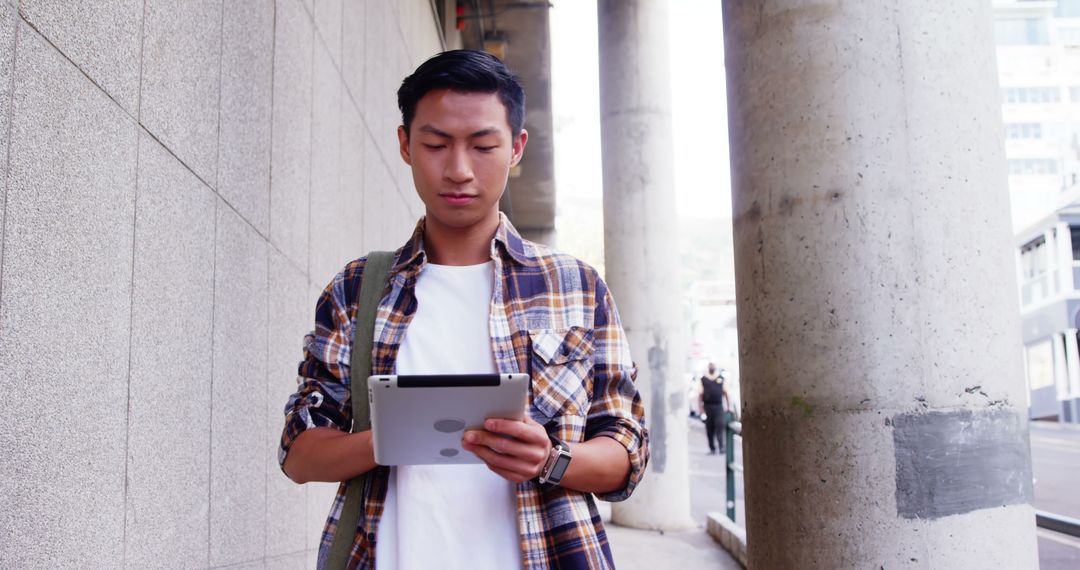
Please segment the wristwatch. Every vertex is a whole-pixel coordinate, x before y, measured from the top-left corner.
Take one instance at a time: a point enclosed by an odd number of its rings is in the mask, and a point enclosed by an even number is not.
[[[571,454],[570,447],[563,442],[552,437],[552,449],[542,469],[538,479],[541,484],[559,485],[571,459]]]

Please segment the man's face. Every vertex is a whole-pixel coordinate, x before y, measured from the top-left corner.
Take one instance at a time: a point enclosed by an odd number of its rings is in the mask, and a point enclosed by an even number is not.
[[[406,133],[403,126],[398,129],[401,157],[411,166],[415,187],[426,208],[428,226],[435,224],[446,230],[494,229],[498,222],[498,203],[505,186],[510,168],[520,162],[528,134],[523,130],[516,137],[512,135],[505,107],[495,93],[461,93],[443,89],[428,92],[417,104],[410,131]]]

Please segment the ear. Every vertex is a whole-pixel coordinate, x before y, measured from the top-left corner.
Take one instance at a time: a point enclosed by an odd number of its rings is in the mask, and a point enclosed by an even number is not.
[[[516,166],[522,158],[528,137],[527,131],[523,128],[520,132],[514,139],[512,143],[512,153],[510,166]]]
[[[412,166],[409,145],[409,138],[408,133],[403,125],[400,125],[397,130],[397,133],[399,141],[399,151],[403,160],[407,165]]]

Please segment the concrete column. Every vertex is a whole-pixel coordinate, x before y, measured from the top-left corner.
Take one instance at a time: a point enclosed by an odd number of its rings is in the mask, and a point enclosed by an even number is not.
[[[687,408],[684,374],[685,348],[677,254],[670,91],[667,4],[665,0],[599,0],[598,5],[601,128],[603,161],[606,278],[617,303],[638,369],[637,384],[645,401],[652,452],[648,475],[628,502],[613,504],[613,520],[618,524],[642,528],[676,529],[690,526],[687,439]]]
[[[734,201],[734,236],[741,366],[749,565],[753,568],[1035,568],[1037,563],[1025,397],[1004,156],[990,4],[982,0],[822,2],[779,0],[723,2]]]
[[[1064,401],[1067,397],[1069,390],[1068,363],[1066,359],[1065,338],[1065,333],[1057,333],[1052,336],[1053,364],[1053,373],[1055,386],[1058,399]]]
[[[1064,337],[1066,365],[1068,385],[1067,392],[1071,398],[1080,397],[1080,351],[1078,351],[1077,329],[1066,329],[1063,333]]]
[[[1071,233],[1068,223],[1061,222],[1055,225],[1056,243],[1057,249],[1053,252],[1056,257],[1056,264],[1058,271],[1058,295],[1071,294],[1074,288],[1072,248],[1072,242]]]
[[[1044,231],[1044,238],[1045,242],[1044,251],[1046,266],[1046,276],[1045,285],[1048,298],[1055,298],[1060,295],[1061,291],[1060,278],[1060,250],[1055,230],[1052,226]]]

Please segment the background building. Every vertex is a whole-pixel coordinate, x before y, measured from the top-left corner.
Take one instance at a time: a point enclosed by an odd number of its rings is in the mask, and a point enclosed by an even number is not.
[[[1076,202],[1080,170],[1080,0],[1035,1],[1012,0],[994,2],[994,22],[1013,219],[1017,234],[1020,293],[1026,375],[1030,391],[1031,418],[1080,422],[1077,400],[1080,396],[1080,359],[1077,354],[1077,312],[1080,307],[1080,297],[1075,289],[1074,264],[1080,257],[1080,242],[1075,254],[1071,243],[1080,241],[1080,230],[1074,231],[1080,221],[1080,206]]]
[[[1062,189],[1075,183],[1080,172],[1080,0],[994,0],[994,27],[1005,133],[1014,229],[1018,230],[1040,219],[1062,204],[1060,197]]]
[[[1017,266],[1019,274],[1022,323],[1026,375],[1030,393],[1030,415],[1034,419],[1080,422],[1080,354],[1077,337],[1080,326],[1080,200],[1060,208],[1056,212],[1018,234]],[[1065,195],[1080,199],[1075,189]]]

